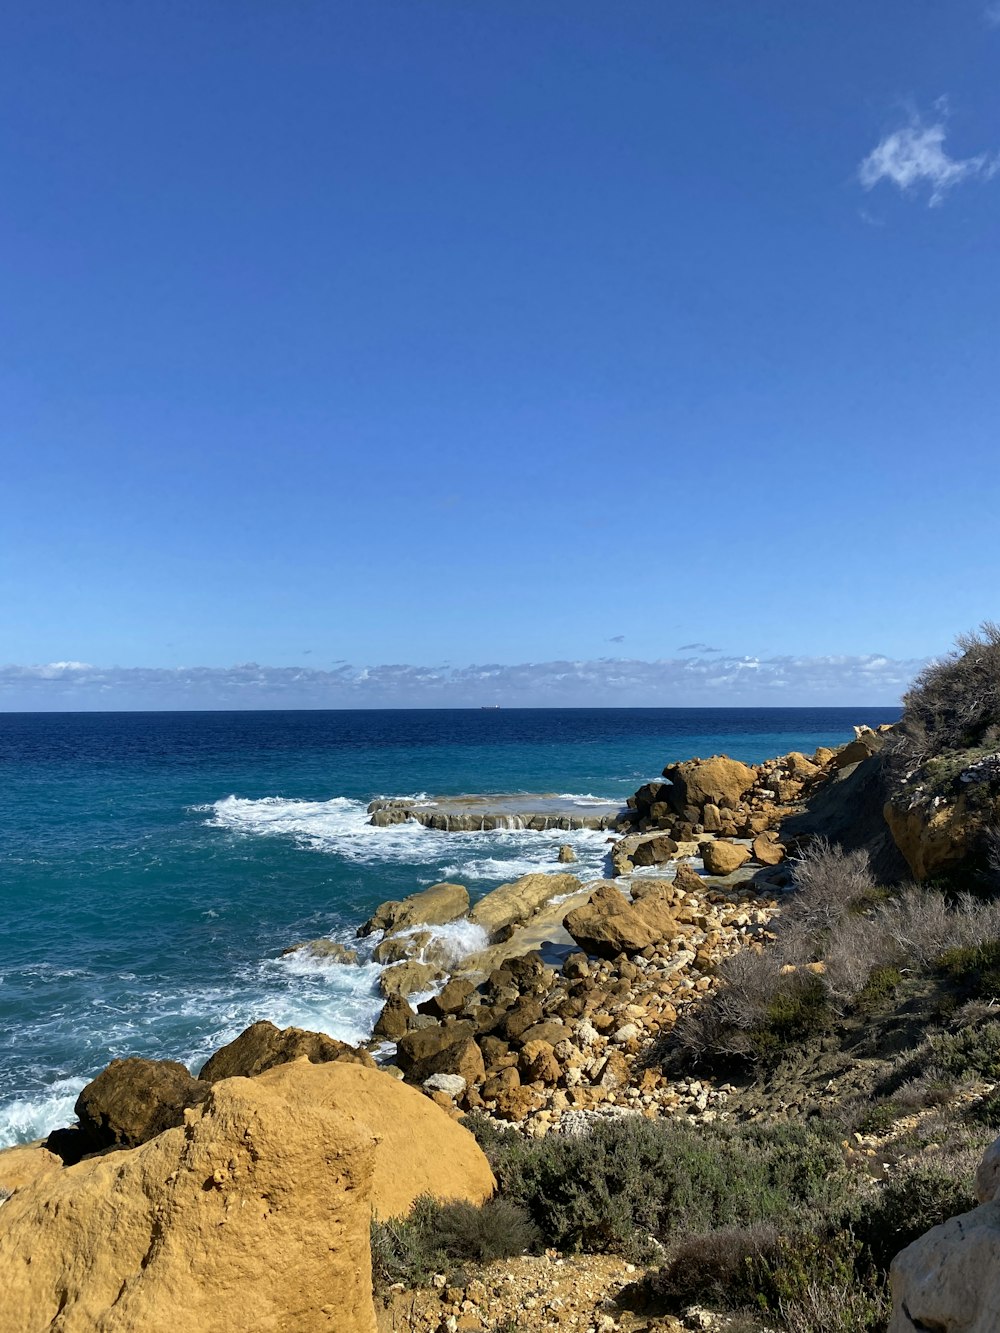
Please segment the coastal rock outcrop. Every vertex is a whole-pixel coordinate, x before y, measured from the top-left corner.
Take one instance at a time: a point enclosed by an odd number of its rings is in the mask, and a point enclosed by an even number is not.
[[[987,1151],[976,1178],[976,1191],[980,1206],[934,1227],[897,1255],[889,1269],[894,1308],[888,1333],[921,1333],[924,1329],[936,1333],[994,1333],[1000,1326],[1000,1202],[997,1198],[1000,1139]]]
[[[717,807],[724,805],[735,806],[753,785],[756,777],[755,770],[739,761],[723,756],[716,756],[705,760],[695,759],[668,766],[663,770],[663,776],[669,780],[668,799],[680,813],[687,807],[701,808],[709,803]]]
[[[989,809],[968,810],[965,796],[960,796],[955,801],[934,805],[932,801],[915,801],[911,804],[894,801],[887,802],[882,812],[896,846],[904,858],[914,878],[919,881],[948,873],[969,860],[972,856],[985,828],[995,820],[995,812]]]
[[[368,1053],[326,1035],[293,1027],[282,1029],[267,1021],[259,1021],[246,1029],[233,1041],[214,1053],[201,1069],[199,1079],[209,1083],[233,1077],[253,1077],[279,1065],[303,1058],[313,1063],[346,1062],[374,1067],[374,1061]]]
[[[203,1106],[188,1111],[185,1125],[168,1130],[137,1148],[90,1159],[71,1168],[44,1171],[17,1187],[0,1209],[0,1333],[38,1333],[55,1326],[68,1333],[241,1333],[249,1327],[312,1333],[375,1333],[369,1240],[370,1216],[403,1216],[421,1194],[483,1202],[495,1186],[488,1164],[473,1138],[428,1099],[379,1071],[341,1063],[314,1065],[302,1062],[272,1070],[256,1079],[227,1079],[213,1086]]]

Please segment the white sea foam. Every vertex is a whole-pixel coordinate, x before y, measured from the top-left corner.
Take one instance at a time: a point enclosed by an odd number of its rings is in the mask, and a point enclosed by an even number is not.
[[[429,829],[413,821],[382,827],[372,826],[364,803],[339,796],[327,801],[308,801],[271,797],[252,800],[230,795],[206,808],[211,826],[246,836],[284,836],[311,850],[335,854],[349,861],[368,864],[385,863],[412,865],[419,876],[421,867],[434,867],[434,875],[466,881],[499,883],[528,873],[572,869],[556,863],[555,849],[566,842],[573,847],[581,864],[573,873],[600,875],[606,855],[609,833],[590,829],[533,831],[504,829],[458,833]],[[598,797],[566,795],[558,799],[595,803]]]
[[[462,959],[485,948],[489,942],[488,933],[480,926],[464,918],[444,924],[429,926],[419,924],[398,932],[392,938],[429,934],[430,938],[414,956],[416,961],[430,961],[450,968]]]
[[[77,1096],[85,1084],[85,1079],[61,1079],[34,1097],[19,1098],[0,1106],[0,1148],[16,1143],[30,1142],[45,1136],[54,1128],[71,1124],[76,1120],[73,1109]]]

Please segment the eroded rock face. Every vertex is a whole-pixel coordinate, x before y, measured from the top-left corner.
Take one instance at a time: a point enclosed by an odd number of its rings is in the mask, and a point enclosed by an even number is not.
[[[495,1188],[488,1164],[473,1138],[423,1095],[376,1070],[342,1063],[316,1064],[284,1065],[254,1079],[230,1079],[213,1085],[203,1106],[188,1112],[185,1126],[171,1129],[138,1148],[91,1159],[71,1168],[32,1172],[0,1209],[0,1333],[39,1333],[54,1326],[70,1333],[239,1333],[250,1327],[292,1333],[375,1333],[369,1242],[371,1212],[386,1218],[406,1214],[420,1194],[482,1202]]]
[[[952,870],[971,857],[988,819],[982,811],[968,811],[964,796],[955,802],[934,808],[922,803],[907,807],[888,802],[883,808],[884,817],[896,846],[902,854],[914,878],[921,881]]]
[[[375,1333],[368,1235],[375,1146],[369,1134],[332,1109],[257,1081],[232,1080],[213,1090],[203,1111],[192,1111],[189,1126],[171,1129],[133,1151],[90,1159],[17,1191],[0,1209],[0,1330],[4,1333],[40,1333],[54,1325],[68,1333],[233,1333],[246,1328],[249,1311],[258,1327]]]
[[[212,1055],[200,1071],[200,1079],[209,1083],[232,1077],[253,1077],[279,1065],[303,1058],[315,1063],[342,1061],[374,1067],[374,1061],[368,1053],[321,1033],[312,1032],[292,1027],[280,1029],[270,1022],[260,1021],[248,1028],[233,1041]]]

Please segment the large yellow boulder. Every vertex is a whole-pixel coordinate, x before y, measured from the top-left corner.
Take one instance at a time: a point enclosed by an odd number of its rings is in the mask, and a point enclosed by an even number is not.
[[[674,789],[670,797],[680,810],[686,805],[701,809],[705,804],[733,808],[755,782],[756,771],[739,761],[723,756],[716,756],[705,760],[695,759],[668,766],[663,770],[663,776],[669,779]]]
[[[421,1193],[480,1200],[493,1188],[489,1167],[471,1136],[428,1100],[382,1072],[339,1062],[315,1065],[302,1061],[281,1066],[253,1079],[234,1078],[215,1083],[203,1105],[186,1113],[186,1122],[133,1149],[115,1152],[58,1170],[31,1171],[0,1210],[0,1333],[40,1333],[56,1325],[62,1333],[242,1333],[249,1328],[277,1333],[374,1333],[369,1231],[373,1207],[383,1216],[405,1211]]]
[[[718,839],[704,842],[701,848],[703,861],[707,874],[715,876],[725,876],[738,869],[751,858],[751,851],[746,847],[727,840]]]

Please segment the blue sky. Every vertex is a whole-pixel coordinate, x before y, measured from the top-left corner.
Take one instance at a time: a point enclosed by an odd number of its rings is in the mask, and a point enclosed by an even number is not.
[[[130,704],[171,705],[179,678],[192,701],[219,702],[252,662],[288,684],[283,701],[340,703],[345,669],[357,702],[385,700],[365,684],[396,663],[394,702],[422,702],[424,685],[487,663],[523,702],[882,702],[896,698],[909,668],[997,609],[1000,385],[1000,7],[975,0],[786,1],[706,0],[321,0],[126,4],[49,2],[9,8],[0,56],[0,664],[0,708]],[[740,684],[763,663],[773,682],[759,698]],[[243,680],[239,700],[267,701]]]

